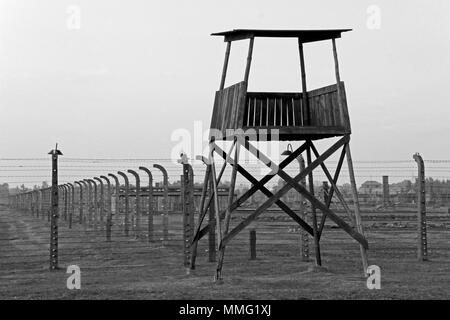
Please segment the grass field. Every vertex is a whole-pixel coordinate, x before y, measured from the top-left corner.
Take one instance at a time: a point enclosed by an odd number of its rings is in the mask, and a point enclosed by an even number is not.
[[[206,239],[200,243],[196,270],[188,274],[183,264],[181,229],[181,217],[173,214],[170,219],[171,240],[164,245],[159,241],[149,243],[144,239],[123,236],[122,232],[114,231],[112,241],[108,243],[101,232],[83,228],[77,224],[71,231],[63,222],[60,228],[60,269],[51,273],[48,269],[48,256],[49,228],[48,221],[2,207],[0,211],[0,299],[7,299],[431,299],[445,299],[450,297],[450,232],[447,215],[430,215],[428,237],[430,261],[421,263],[416,261],[416,231],[414,227],[414,213],[372,213],[363,215],[370,248],[368,261],[381,267],[381,290],[368,290],[363,276],[358,245],[347,234],[336,228],[326,227],[321,243],[324,269],[313,268],[313,262],[302,262],[299,253],[299,234],[294,229],[294,223],[276,218],[261,220],[257,224],[257,259],[253,261],[248,260],[248,233],[245,229],[227,248],[223,272],[224,281],[221,285],[212,282],[216,263],[207,262]],[[66,285],[66,267],[74,263],[81,268],[81,290],[67,290]]]

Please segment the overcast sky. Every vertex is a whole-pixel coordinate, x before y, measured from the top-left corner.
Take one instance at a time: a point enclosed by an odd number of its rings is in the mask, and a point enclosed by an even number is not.
[[[237,28],[305,29],[312,28],[354,28],[337,42],[342,78],[345,82],[353,132],[352,139],[353,156],[356,160],[389,159],[410,159],[417,150],[427,159],[450,159],[450,88],[450,2],[445,0],[421,1],[286,1],[166,1],[131,0],[127,1],[99,0],[0,0],[0,157],[43,157],[57,141],[67,157],[168,157],[175,143],[171,141],[172,131],[181,128],[193,131],[194,121],[203,121],[206,130],[211,117],[214,92],[218,88],[225,46],[222,39],[211,37],[209,33]],[[300,90],[298,52],[295,40],[276,40],[256,39],[249,90],[287,91]],[[334,83],[334,75],[331,46],[329,41],[305,45],[308,85],[310,89]],[[243,75],[247,42],[240,41],[232,48],[228,84],[240,81]],[[80,29],[73,29],[73,6],[80,9]],[[379,28],[373,24],[373,5],[381,11]]]

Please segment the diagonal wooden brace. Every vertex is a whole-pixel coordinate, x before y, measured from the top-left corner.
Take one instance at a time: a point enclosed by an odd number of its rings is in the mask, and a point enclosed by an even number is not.
[[[336,195],[344,208],[346,211],[349,218],[352,222],[353,225],[355,225],[353,215],[352,217],[352,212],[340,191],[337,187],[336,183],[329,172],[325,164],[323,162],[321,165],[322,169],[330,183],[333,189],[333,192],[337,194]],[[313,144],[311,142],[311,148],[316,157],[320,156],[317,150]],[[329,207],[328,204],[327,207]]]
[[[228,235],[224,237],[223,241],[223,245],[225,245],[235,236],[243,229],[247,226],[263,212],[271,206],[293,187],[289,183],[280,189],[270,198],[259,207],[243,221],[232,230]],[[348,136],[344,136],[326,151],[293,179],[289,175],[288,178],[294,180],[292,181],[298,182],[304,178],[324,161],[349,140]],[[247,148],[249,142],[246,142],[244,146]],[[326,210],[330,211],[324,206],[323,206]],[[317,201],[319,200],[312,197]],[[352,229],[347,225],[350,230]]]
[[[304,229],[310,234],[313,235],[313,229],[281,200],[278,200],[274,203],[277,205],[291,217],[295,221]],[[254,185],[257,185],[259,181],[255,178],[246,170],[238,164],[237,167],[237,171]],[[263,185],[262,185],[257,188],[268,197],[272,197],[274,194]],[[219,147],[215,147],[220,151],[219,154],[233,166],[233,160],[226,156],[226,154]],[[205,229],[205,234],[207,232]]]
[[[338,163],[336,169],[333,180],[335,185],[337,183],[340,172],[342,167],[346,152],[344,147],[343,147]],[[320,240],[324,226],[325,226],[326,218],[327,215],[324,213],[321,218],[321,221],[319,226],[318,235],[319,240]],[[332,186],[330,190],[326,204],[328,208],[330,207],[333,196],[334,191],[334,187]]]
[[[277,174],[287,182],[288,184],[277,192],[275,198],[282,196],[292,188],[296,189],[300,193],[306,197],[311,203],[313,205],[324,213],[328,215],[332,221],[333,221],[340,227],[356,240],[366,249],[368,249],[368,243],[364,236],[356,231],[342,219],[338,216],[336,214],[298,183],[303,178],[298,178],[311,167],[316,163],[316,167],[322,164],[325,159],[340,148],[342,146],[349,142],[349,136],[344,136],[324,153],[320,156],[307,168],[301,173],[294,178],[290,176],[279,167]],[[244,146],[248,149],[247,150],[255,155],[258,153],[260,159],[261,157],[264,163],[268,163],[269,159],[254,147],[247,141]],[[325,155],[329,155],[323,159],[322,159]],[[279,194],[278,193],[283,190],[280,196]]]
[[[257,191],[274,177],[276,176],[272,174],[268,174],[256,183],[246,192],[235,201],[232,205],[230,209],[234,210],[240,206],[248,199]],[[306,150],[307,144],[305,143],[301,146],[279,164],[278,168],[284,168],[288,165],[299,156],[302,152]],[[226,156],[225,152],[216,145],[214,147],[221,157],[225,158]],[[220,150],[220,154],[219,151],[217,151]]]
[[[241,205],[257,191],[259,190],[269,197],[273,196],[273,193],[263,186],[275,176],[273,175],[267,175],[260,180],[255,179],[249,172],[245,170],[242,166],[238,165],[238,171],[253,184],[252,188],[250,189],[238,199],[233,204],[229,209],[233,211]],[[291,217],[295,221],[310,234],[313,235],[313,229],[280,199],[274,203],[276,204]],[[284,168],[306,149],[306,143],[300,147],[289,157],[280,163],[279,167]],[[197,231],[194,237],[194,241],[203,238],[210,230],[210,225],[207,225],[201,229]],[[232,161],[228,155],[218,146],[214,144],[214,150],[231,165]],[[221,211],[221,217],[223,217],[225,211]]]

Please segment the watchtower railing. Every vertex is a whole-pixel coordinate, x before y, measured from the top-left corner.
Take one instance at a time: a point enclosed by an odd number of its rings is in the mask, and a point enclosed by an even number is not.
[[[306,129],[309,134],[333,133],[337,135],[341,134],[350,133],[350,123],[345,95],[345,87],[343,82],[340,83],[341,99],[339,104],[338,89],[336,84],[313,90],[308,92],[307,106],[304,105],[303,94],[298,92],[246,92],[246,82],[241,82],[216,92],[211,128],[218,129],[226,135],[226,129],[271,128],[294,130],[298,128]]]
[[[245,127],[258,127],[262,126],[266,127],[273,126],[303,126],[306,124],[304,112],[305,110],[301,100],[303,96],[299,93],[285,93],[263,92],[248,92],[246,96],[246,102],[244,114],[243,125]]]
[[[338,127],[349,128],[349,122],[347,106],[344,98],[342,102],[343,111],[338,101],[337,85],[332,85],[314,90],[308,92],[308,106],[303,105],[303,93],[285,93],[263,92],[247,92],[246,99],[243,122],[243,127],[305,127],[309,126],[320,127]],[[344,83],[341,81],[341,90],[345,99],[345,93]]]

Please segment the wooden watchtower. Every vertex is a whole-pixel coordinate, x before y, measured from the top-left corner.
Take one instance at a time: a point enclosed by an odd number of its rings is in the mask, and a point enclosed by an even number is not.
[[[203,195],[200,207],[200,215],[192,245],[191,269],[195,268],[197,242],[210,231],[215,231],[217,235],[217,267],[215,279],[220,279],[226,245],[241,231],[272,205],[277,205],[314,238],[315,264],[321,266],[320,241],[326,219],[330,219],[360,244],[364,273],[366,275],[368,242],[365,238],[361,222],[358,198],[349,144],[351,131],[344,84],[340,79],[336,45],[336,39],[351,29],[317,30],[270,30],[238,29],[211,34],[215,36],[223,36],[226,43],[225,60],[219,89],[216,93],[211,123],[210,152],[208,159],[203,158],[207,165]],[[247,92],[254,40],[259,37],[280,38],[297,38],[301,76],[301,91],[297,92]],[[326,87],[308,91],[305,71],[304,44],[324,40],[332,41],[336,82]],[[243,81],[224,88],[232,41],[249,40],[247,60]],[[276,164],[253,145],[251,141],[260,141],[269,135],[269,140],[292,141],[302,141],[302,144],[280,163]],[[295,189],[311,203],[312,213],[312,225],[308,224],[287,205],[280,198],[291,189]],[[231,214],[258,190],[267,196],[267,200],[230,231]],[[249,173],[239,162],[239,154],[241,146],[272,169],[271,173],[258,180]],[[217,186],[227,163],[232,166],[231,182],[227,209],[222,212],[218,210]],[[353,210],[347,203],[336,185],[345,157],[347,161],[353,196]],[[328,198],[323,201],[314,196],[313,171],[320,167],[327,177],[331,186]],[[307,167],[293,178],[283,169],[303,153],[306,153]],[[238,172],[252,184],[251,188],[237,199],[233,199],[236,177]],[[333,195],[337,196],[353,222],[348,224],[330,208],[331,199]],[[337,141],[323,153],[319,154],[314,144],[314,140],[337,137]],[[276,175],[280,177],[287,183],[280,189],[274,193],[264,186]],[[336,170],[332,176],[324,161],[336,153],[340,155]],[[233,140],[232,148],[226,153],[214,142],[220,140]],[[203,221],[209,209],[214,210],[215,222],[202,227]],[[218,175],[213,161],[215,154],[226,160]],[[308,177],[308,190],[300,181]]]

